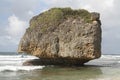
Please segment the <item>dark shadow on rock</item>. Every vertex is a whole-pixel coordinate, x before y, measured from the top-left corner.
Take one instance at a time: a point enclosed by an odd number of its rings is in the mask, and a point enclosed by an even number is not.
[[[53,58],[55,59],[51,58],[42,58],[40,59],[35,59],[26,61],[22,64],[25,66],[31,65],[35,66],[33,65],[53,65],[66,66],[83,66],[83,63],[87,62],[89,60],[85,60],[83,59],[84,60],[78,59],[72,59],[66,58],[68,59],[64,58],[66,59],[62,58]]]

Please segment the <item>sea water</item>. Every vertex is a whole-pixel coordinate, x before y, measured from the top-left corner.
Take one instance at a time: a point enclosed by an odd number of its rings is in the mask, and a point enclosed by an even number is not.
[[[18,54],[14,52],[0,52],[0,80],[120,80],[120,55],[102,55],[100,59],[93,60],[85,64],[85,65],[81,67],[69,66],[71,67],[61,66],[25,66],[21,65],[27,60],[33,59],[37,59],[38,58],[33,56],[27,55]]]

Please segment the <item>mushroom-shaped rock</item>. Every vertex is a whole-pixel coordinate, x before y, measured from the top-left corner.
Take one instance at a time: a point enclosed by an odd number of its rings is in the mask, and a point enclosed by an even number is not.
[[[99,19],[100,15],[99,13],[91,13],[85,10],[81,9],[77,10],[73,10],[70,8],[53,8],[49,10],[42,13],[38,15],[33,17],[30,21],[30,26],[26,31],[24,35],[21,39],[20,44],[19,42],[18,52],[23,52],[36,56],[40,58],[39,60],[35,60],[37,64],[44,65],[81,65],[90,60],[92,60],[100,57],[101,55],[101,24]],[[33,61],[29,61],[29,63],[33,63]],[[92,20],[91,18],[92,16]]]

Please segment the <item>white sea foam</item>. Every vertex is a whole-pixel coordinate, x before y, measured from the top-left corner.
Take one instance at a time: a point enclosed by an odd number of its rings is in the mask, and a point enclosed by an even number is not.
[[[15,71],[24,70],[28,71],[36,69],[41,69],[44,67],[42,66],[22,66],[23,62],[27,61],[25,60],[35,59],[39,59],[37,57],[26,55],[25,56],[19,55],[0,55],[0,72],[3,71],[7,71],[5,70],[11,71]]]
[[[0,66],[0,72],[3,71],[18,71],[22,70],[29,71],[37,69],[41,69],[45,66]]]
[[[120,59],[120,55],[102,55],[101,58],[104,59]]]
[[[117,62],[120,63],[120,61]]]
[[[25,56],[19,55],[0,55],[0,61],[3,60],[19,60],[23,59],[21,60],[26,59],[37,59],[37,57],[26,55]]]

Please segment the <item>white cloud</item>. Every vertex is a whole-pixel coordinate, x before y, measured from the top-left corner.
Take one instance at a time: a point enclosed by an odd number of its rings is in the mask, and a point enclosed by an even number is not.
[[[1,4],[0,11],[1,15],[0,16],[0,25],[1,23],[0,28],[0,51],[16,51],[17,49],[17,47],[21,37],[22,37],[25,31],[28,26],[28,22],[30,19],[34,14],[33,9],[34,11],[37,7],[38,9],[39,0],[0,0],[0,6]],[[13,14],[15,15],[12,15]]]
[[[26,21],[23,21],[19,19],[19,18],[14,15],[13,15],[9,17],[8,20],[8,25],[6,29],[6,32],[9,34],[6,35],[6,39],[8,39],[13,42],[17,44],[18,44],[19,39],[21,38],[25,31],[27,27],[28,26]]]
[[[19,18],[14,15],[13,15],[9,17],[8,20],[9,25],[8,29],[8,33],[12,36],[18,36],[24,33],[25,29],[27,25],[27,23],[25,21],[19,20]]]
[[[18,46],[18,44],[20,40],[20,39],[23,35],[25,31],[28,26],[28,25],[27,21],[20,20],[16,15],[11,15],[13,16],[9,16],[8,19],[8,23],[6,27],[2,29],[2,32],[5,32],[1,35],[0,36],[0,51],[16,51]]]

